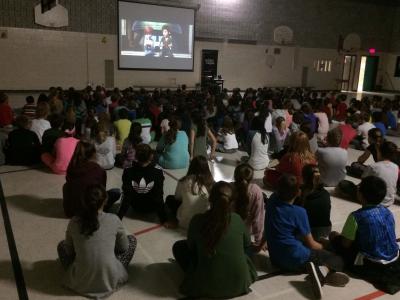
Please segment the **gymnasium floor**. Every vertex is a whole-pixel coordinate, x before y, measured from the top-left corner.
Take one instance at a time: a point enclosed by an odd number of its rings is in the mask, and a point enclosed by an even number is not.
[[[61,287],[63,271],[57,260],[56,245],[64,236],[68,221],[63,215],[61,193],[65,177],[51,174],[44,169],[27,169],[23,167],[1,166],[0,177],[6,197],[6,201],[18,252],[22,267],[29,299],[45,300],[50,299],[84,299]],[[177,291],[183,275],[177,265],[168,261],[172,258],[171,247],[175,241],[184,238],[183,231],[160,228],[154,221],[155,217],[140,218],[130,215],[123,220],[128,232],[137,233],[138,246],[129,270],[130,276],[129,282],[109,298],[114,300],[131,299],[178,299],[183,297]],[[256,282],[252,287],[252,293],[237,299],[313,299],[309,283],[305,279],[306,275],[278,275]],[[385,295],[366,282],[352,278],[346,288],[323,287],[324,299],[390,299],[399,299],[400,295],[394,296]],[[0,299],[9,300],[18,299],[16,284],[13,276],[12,267],[4,226],[0,224]],[[332,215],[333,229],[340,231],[349,213],[359,207],[359,205],[332,196]],[[240,154],[226,154],[221,162],[210,164],[215,180],[232,180],[233,171]],[[165,170],[164,195],[173,194],[178,179],[185,174],[187,170]],[[271,267],[266,254],[256,256],[256,265],[260,275],[276,271]],[[121,187],[122,169],[114,169],[108,172],[107,188]],[[400,234],[400,207],[396,205],[391,208],[397,220],[397,233]],[[359,151],[349,149],[349,162],[353,161],[359,156]],[[262,172],[257,172],[255,181],[261,182]],[[399,145],[400,139],[394,141]]]

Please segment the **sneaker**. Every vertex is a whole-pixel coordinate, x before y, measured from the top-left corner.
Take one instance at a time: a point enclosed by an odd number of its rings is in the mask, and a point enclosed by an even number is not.
[[[349,276],[343,273],[339,272],[329,272],[325,278],[325,284],[328,285],[336,287],[345,287],[350,280]]]
[[[320,280],[318,275],[317,270],[315,266],[312,262],[308,262],[307,265],[307,270],[310,276],[310,278],[312,286],[313,294],[315,295],[316,299],[321,299],[323,294],[322,292],[322,288]]]

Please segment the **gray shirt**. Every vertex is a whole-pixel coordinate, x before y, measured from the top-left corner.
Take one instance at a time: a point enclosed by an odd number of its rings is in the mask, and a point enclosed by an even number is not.
[[[316,157],[318,161],[319,169],[320,169],[321,181],[325,186],[334,187],[338,185],[338,183],[344,179],[346,175],[346,166],[348,158],[348,154],[346,150],[339,147],[328,147],[326,148],[319,148],[316,152]]]
[[[122,284],[128,280],[128,276],[127,272],[121,263],[115,256],[115,249],[120,252],[128,250],[129,242],[121,221],[115,214],[99,213],[99,229],[92,234],[94,235],[87,237],[80,233],[80,225],[77,217],[72,218],[68,226],[66,234],[66,248],[68,255],[76,254],[73,264],[68,268],[65,280],[64,285],[82,295],[94,298],[102,298],[108,296]]]
[[[398,166],[392,162],[386,160],[371,164],[364,172],[362,176],[363,178],[369,176],[376,176],[380,178],[385,181],[387,189],[386,195],[384,199],[381,204],[387,207],[393,204],[394,202],[397,189],[398,174],[399,170]]]

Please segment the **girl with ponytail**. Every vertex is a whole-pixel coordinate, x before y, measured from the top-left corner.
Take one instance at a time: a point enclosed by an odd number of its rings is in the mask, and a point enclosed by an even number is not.
[[[107,193],[104,186],[98,184],[87,187],[82,202],[82,209],[69,223],[66,234],[66,239],[59,244],[57,249],[60,261],[67,272],[66,279],[64,285],[82,295],[92,298],[102,298],[108,296],[116,290],[119,286],[127,281],[128,277],[127,269],[135,251],[136,245],[136,238],[132,235],[127,235],[122,223],[116,215],[112,214],[104,213],[103,209],[107,202]]]
[[[169,119],[169,130],[163,134],[159,141],[156,149],[159,154],[159,159],[158,163],[164,168],[169,169],[180,169],[187,168],[189,164],[188,142],[188,138],[185,132],[180,130],[181,128],[181,122],[174,116]]]
[[[210,208],[207,212],[194,216],[190,222],[187,240],[176,242],[173,247],[173,253],[178,263],[186,273],[180,292],[191,298],[233,298],[250,292],[250,286],[256,279],[256,271],[246,252],[252,244],[246,226],[239,215],[233,212],[231,208],[234,200],[232,187],[229,183],[221,181],[212,186],[209,198]]]
[[[246,164],[242,164],[237,166],[234,172],[234,181],[235,201],[233,205],[234,211],[241,216],[242,220],[244,221],[250,232],[254,237],[254,241],[253,246],[257,249],[261,249],[263,245],[263,235],[265,211],[264,208],[264,196],[259,186],[252,183],[254,171],[250,165]]]
[[[81,140],[77,145],[71,160],[67,168],[66,181],[63,188],[63,203],[65,215],[70,218],[81,213],[82,209],[82,198],[84,197],[84,193],[87,187],[93,185],[101,185],[106,188],[107,177],[107,173],[97,162],[96,149],[93,143]],[[104,210],[108,211],[115,202],[119,199],[120,195],[119,189],[112,189],[107,192],[109,200]]]

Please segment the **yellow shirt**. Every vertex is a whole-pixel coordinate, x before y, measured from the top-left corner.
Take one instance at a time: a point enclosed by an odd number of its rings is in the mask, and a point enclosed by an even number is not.
[[[119,120],[114,122],[114,125],[117,131],[117,142],[121,145],[128,136],[130,131],[131,123],[132,122],[127,119],[121,119]]]

